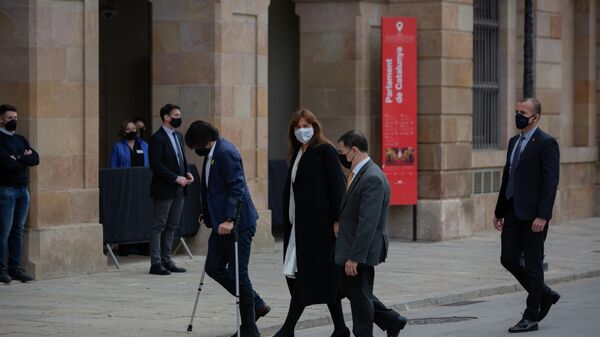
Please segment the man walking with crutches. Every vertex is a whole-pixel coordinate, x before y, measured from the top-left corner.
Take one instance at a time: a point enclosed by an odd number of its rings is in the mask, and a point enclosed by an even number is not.
[[[209,123],[202,121],[197,121],[191,124],[185,136],[186,145],[194,150],[199,155],[205,157],[201,182],[202,212],[206,224],[212,228],[209,240],[205,268],[206,273],[233,295],[236,295],[236,268],[239,276],[239,306],[241,318],[240,332],[242,337],[256,337],[260,335],[255,322],[257,318],[265,315],[271,310],[253,289],[248,273],[248,267],[252,239],[255,233],[258,214],[253,203],[246,183],[241,156],[233,144],[219,136],[219,131]],[[238,204],[239,204],[239,216],[235,224],[238,237],[237,252],[233,233]]]

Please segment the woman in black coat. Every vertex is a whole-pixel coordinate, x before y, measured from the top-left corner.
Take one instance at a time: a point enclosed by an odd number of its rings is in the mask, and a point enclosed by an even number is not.
[[[293,115],[288,129],[290,166],[284,193],[284,220],[286,221],[284,243],[284,272],[291,294],[290,306],[284,325],[275,337],[287,337],[294,336],[294,329],[305,307],[314,304],[327,304],[335,327],[332,337],[350,337],[350,332],[344,321],[340,297],[337,292],[333,255],[335,244],[335,232],[338,226],[340,208],[345,189],[345,179],[339,163],[337,151],[323,135],[321,125],[313,113],[307,110],[300,110]]]

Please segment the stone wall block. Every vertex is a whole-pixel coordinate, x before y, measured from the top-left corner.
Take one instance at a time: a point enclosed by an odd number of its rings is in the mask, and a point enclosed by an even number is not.
[[[175,53],[179,52],[182,46],[188,50],[195,46],[192,44],[194,35],[190,36],[191,34],[189,24],[185,26],[187,32],[186,36],[187,40],[182,43],[180,29],[180,23],[176,22],[164,21],[153,22],[152,26],[153,36],[153,45],[154,53]]]
[[[38,229],[26,229],[25,236],[25,253],[24,259],[26,269],[33,273],[37,280],[65,277],[107,271],[107,259],[102,253],[102,226],[98,224],[71,224],[54,227]]]

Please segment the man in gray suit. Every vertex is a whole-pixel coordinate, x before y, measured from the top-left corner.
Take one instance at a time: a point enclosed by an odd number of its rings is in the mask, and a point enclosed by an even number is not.
[[[347,180],[346,194],[342,202],[339,228],[335,250],[335,262],[338,266],[338,276],[339,290],[350,300],[353,322],[353,332],[356,337],[373,337],[373,322],[387,333],[388,337],[397,336],[407,323],[407,319],[386,306],[373,295],[374,266],[386,260],[388,244],[388,233],[386,221],[390,197],[390,187],[386,177],[379,167],[368,156],[368,143],[365,136],[358,131],[353,130],[342,135],[338,141],[338,153],[343,166],[351,170]]]

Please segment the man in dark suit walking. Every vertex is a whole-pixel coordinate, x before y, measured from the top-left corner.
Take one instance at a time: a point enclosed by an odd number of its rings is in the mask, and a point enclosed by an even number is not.
[[[519,134],[510,139],[504,172],[493,221],[495,228],[501,232],[501,264],[511,272],[528,293],[526,309],[521,320],[508,330],[512,333],[538,330],[538,324],[547,314],[551,306],[559,300],[560,295],[544,284],[543,266],[544,246],[559,180],[559,146],[554,138],[540,129],[537,125],[541,117],[542,108],[540,102],[534,98],[525,98],[517,104],[515,117],[516,127],[521,130]],[[524,256],[524,267],[520,262],[521,256]]]
[[[353,334],[358,337],[373,337],[373,322],[387,333],[387,337],[396,337],[406,324],[408,320],[395,311],[387,307],[373,295],[374,267],[385,260],[387,256],[388,241],[387,216],[390,198],[390,186],[384,173],[368,156],[368,144],[365,136],[360,132],[353,130],[342,135],[338,141],[338,153],[342,165],[351,170],[347,182],[347,191],[341,205],[340,225],[335,248],[335,262],[338,266],[338,281],[341,293],[350,299],[353,322]]]
[[[168,275],[172,272],[180,273],[187,270],[178,266],[171,260],[172,246],[175,231],[180,223],[186,190],[186,186],[194,181],[193,175],[187,171],[187,163],[184,151],[182,134],[174,130],[181,125],[181,112],[178,106],[171,104],[166,104],[160,111],[162,125],[151,137],[149,147],[149,157],[150,167],[153,173],[151,184],[151,196],[154,202],[154,212],[151,230],[150,246],[151,266],[149,273],[159,275]]]
[[[235,283],[235,257],[233,227],[237,209],[239,203],[239,221],[235,224],[238,235],[239,290],[240,292],[241,336],[254,337],[261,336],[254,321],[269,312],[270,308],[253,289],[248,272],[248,266],[251,250],[252,239],[255,233],[258,214],[252,200],[247,185],[241,156],[233,144],[219,136],[219,131],[209,123],[202,121],[195,121],[190,126],[185,136],[186,145],[194,150],[200,156],[205,157],[201,181],[202,213],[204,221],[212,230],[209,238],[205,269],[206,273],[220,284],[234,296],[236,292]]]

